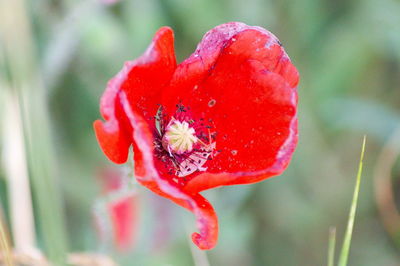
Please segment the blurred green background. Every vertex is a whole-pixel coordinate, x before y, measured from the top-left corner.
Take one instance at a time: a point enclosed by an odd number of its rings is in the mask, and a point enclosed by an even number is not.
[[[17,27],[10,33],[21,37],[15,41],[31,58],[2,47],[4,62],[0,65],[3,88],[0,96],[19,79],[26,89],[18,93],[27,102],[36,101],[37,106],[46,106],[43,111],[48,117],[43,121],[31,122],[32,135],[42,139],[36,144],[35,138],[30,148],[31,156],[41,157],[45,153],[42,164],[31,162],[30,172],[34,178],[44,178],[43,184],[32,178],[33,203],[39,247],[45,251],[52,242],[46,238],[46,226],[53,226],[55,237],[65,227],[66,248],[71,252],[99,252],[110,256],[122,265],[201,265],[206,256],[211,265],[326,265],[328,228],[337,225],[339,245],[344,232],[353,190],[363,134],[368,136],[363,177],[349,265],[400,265],[400,249],[395,235],[384,226],[375,199],[376,184],[374,174],[382,148],[395,133],[400,121],[400,2],[395,0],[299,0],[295,1],[283,0],[120,0],[112,4],[98,0],[37,0],[27,2],[26,17],[22,17],[31,28],[31,36]],[[118,252],[109,241],[99,241],[93,222],[93,209],[100,196],[101,186],[98,176],[102,168],[111,166],[97,144],[92,128],[93,121],[99,118],[99,100],[108,80],[120,70],[124,62],[140,56],[159,27],[167,25],[175,30],[177,58],[181,61],[192,53],[205,32],[217,25],[230,21],[240,21],[250,25],[259,25],[273,32],[280,40],[300,73],[299,98],[299,144],[289,168],[283,175],[257,184],[219,188],[205,193],[218,212],[220,227],[219,243],[216,248],[205,253],[198,251],[188,238],[195,228],[193,216],[175,205],[134,184],[138,200],[138,226],[134,245],[125,253]],[[6,220],[10,226],[10,206],[8,181],[3,166],[0,171],[0,200]],[[46,201],[47,193],[62,205],[46,207],[61,209],[60,218],[43,217],[39,205]],[[396,195],[399,179],[399,162],[393,162],[392,188]],[[22,62],[20,66],[11,67],[14,57]],[[18,77],[19,67],[31,73]],[[38,93],[35,84],[41,85],[40,99],[34,100]],[[64,225],[51,225],[58,219],[64,221]],[[5,29],[14,27],[1,20]],[[15,14],[11,3],[7,13]],[[7,34],[3,34],[0,41],[6,42]],[[32,47],[24,46],[28,37]],[[35,172],[35,164],[44,166]],[[39,77],[39,82],[26,82]],[[3,107],[6,101],[4,96],[0,102]],[[38,144],[48,141],[45,148]],[[43,128],[50,136],[40,133]],[[40,171],[48,173],[47,180]],[[7,6],[7,0],[3,0],[3,8]]]

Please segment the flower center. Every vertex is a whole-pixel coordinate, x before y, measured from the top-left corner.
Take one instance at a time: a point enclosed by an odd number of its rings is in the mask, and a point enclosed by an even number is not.
[[[182,154],[187,152],[191,152],[193,150],[193,146],[199,139],[195,136],[195,132],[194,128],[190,127],[189,123],[185,121],[180,121],[172,118],[166,128],[166,130],[162,140],[163,146],[167,149],[169,153],[173,153]]]
[[[215,132],[211,132],[212,126],[207,124],[212,122],[209,118],[206,123],[204,117],[197,120],[193,119],[190,112],[190,108],[187,108],[180,104],[176,104],[177,109],[174,115],[168,121],[161,105],[155,117],[155,138],[154,142],[155,154],[166,167],[169,174],[181,177],[186,181],[185,177],[197,171],[207,171],[206,163],[217,155],[216,151]],[[175,182],[182,182],[175,178],[171,179]]]

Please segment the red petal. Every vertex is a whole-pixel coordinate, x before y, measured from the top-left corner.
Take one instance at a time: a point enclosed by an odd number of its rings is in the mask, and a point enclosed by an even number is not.
[[[242,40],[236,43],[235,50],[233,56],[242,59],[254,59],[263,63],[268,70],[280,74],[289,84],[293,88],[297,86],[299,79],[299,75],[297,70],[291,63],[289,58],[282,47],[278,39],[270,32],[260,27],[250,26],[237,22],[223,24],[218,26],[206,33],[196,50],[190,57],[180,64],[177,67],[171,82],[171,88],[164,94],[168,95],[172,90],[172,95],[177,94],[173,92],[178,86],[181,93],[183,91],[190,92],[192,88],[202,82],[209,74],[219,60],[219,56],[224,53],[225,48],[235,42],[240,38]]]
[[[159,168],[155,168],[161,161],[154,161],[153,146],[153,135],[148,123],[139,115],[132,110],[126,95],[122,91],[119,98],[121,104],[124,108],[125,113],[130,122],[133,129],[134,150],[135,162],[135,176],[139,182],[154,192],[173,201],[178,204],[194,213],[196,217],[198,227],[201,232],[192,234],[192,239],[197,246],[202,249],[209,249],[214,247],[217,241],[218,235],[218,226],[217,217],[214,210],[209,202],[198,193],[187,193],[176,185],[172,180],[166,179],[166,176],[160,175]]]
[[[196,52],[187,60],[177,67],[171,87],[163,94],[163,103],[169,110],[173,110],[174,105],[181,100],[183,105],[191,108],[191,113],[199,115],[193,119],[203,118],[212,120],[212,124],[217,134],[216,140],[217,150],[222,150],[214,159],[207,163],[207,173],[199,173],[193,176],[184,189],[193,193],[217,186],[257,182],[270,176],[280,174],[288,164],[297,142],[297,119],[296,115],[297,97],[297,92],[294,87],[298,82],[298,73],[291,63],[276,37],[267,31],[256,27],[250,27],[235,23],[230,23],[218,27],[206,35]],[[185,70],[190,72],[186,74],[189,79],[182,77]],[[204,59],[204,56],[210,56],[213,60]]]
[[[94,123],[95,132],[101,147],[108,158],[116,163],[122,163],[126,162],[129,148],[132,142],[130,134],[130,125],[120,119],[123,115],[118,112],[118,104],[116,101],[118,93],[124,91],[132,105],[132,108],[141,115],[147,118],[153,117],[158,107],[157,105],[160,101],[160,93],[169,81],[176,67],[176,62],[173,43],[173,33],[171,29],[167,27],[162,27],[156,34],[146,52],[137,60],[126,62],[123,69],[112,79],[109,82],[105,92],[101,99],[100,110],[106,122],[105,123],[99,120]]]

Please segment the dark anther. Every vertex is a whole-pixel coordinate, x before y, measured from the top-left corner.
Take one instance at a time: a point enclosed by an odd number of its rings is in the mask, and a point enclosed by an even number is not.
[[[176,105],[177,109],[177,112],[186,112],[186,108],[180,103]]]

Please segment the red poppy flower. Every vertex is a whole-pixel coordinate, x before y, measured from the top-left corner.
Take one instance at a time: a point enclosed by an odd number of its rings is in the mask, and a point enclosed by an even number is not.
[[[199,193],[204,190],[225,185],[254,183],[283,172],[288,164],[297,143],[297,87],[299,76],[278,39],[265,29],[234,22],[218,26],[206,34],[195,51],[188,59],[177,65],[175,57],[173,31],[166,26],[159,30],[145,53],[138,59],[126,62],[122,70],[109,82],[100,104],[100,109],[105,122],[98,120],[93,124],[101,147],[109,159],[116,163],[126,163],[129,149],[133,145],[136,178],[140,183],[156,193],[171,200],[193,212],[196,216],[199,232],[192,235],[193,242],[203,250],[215,247],[218,233],[217,217],[211,204]]]

